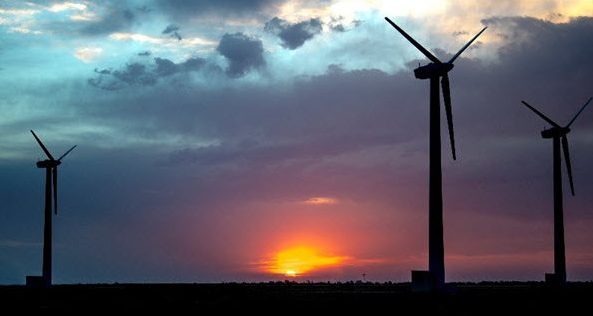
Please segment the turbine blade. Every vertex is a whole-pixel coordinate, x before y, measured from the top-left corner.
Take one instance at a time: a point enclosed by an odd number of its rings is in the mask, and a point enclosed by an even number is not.
[[[452,63],[470,46],[484,31],[488,28],[486,27],[485,27],[476,35],[464,46],[458,51],[448,63]]]
[[[563,137],[562,135],[562,147],[568,175],[571,192],[573,196],[575,195],[574,188],[571,163],[570,157],[569,148],[567,137],[565,134]]]
[[[50,160],[55,160],[51,154],[45,146],[37,136],[34,132],[35,131],[31,130],[30,131],[33,135],[36,140],[42,149]]]
[[[577,118],[585,108],[590,103],[593,98],[589,98],[589,99],[582,107],[573,118],[566,127],[570,127],[572,124]]]
[[[60,161],[67,155],[76,147],[78,146],[76,145],[74,145],[74,146],[64,153],[58,160],[59,161]]]
[[[385,17],[385,20],[389,23],[397,30],[409,41],[421,52],[430,60],[435,63],[441,63],[441,61],[426,49],[409,35],[402,29],[398,26],[391,20],[387,17]]]
[[[57,216],[58,196],[57,191],[58,182],[57,177],[57,167],[54,167],[52,170],[53,174],[52,177],[53,185],[53,189],[54,207],[54,211]]]
[[[547,122],[552,125],[560,128],[560,126],[542,113],[524,101],[521,102],[530,109]]]
[[[444,103],[447,121],[450,141],[452,153],[453,160],[456,160],[456,153],[453,124],[452,111],[450,91],[450,84],[448,75],[444,75],[441,82],[443,93]]]

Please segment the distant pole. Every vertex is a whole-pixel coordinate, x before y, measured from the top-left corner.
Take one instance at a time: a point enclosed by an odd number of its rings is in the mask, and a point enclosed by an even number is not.
[[[556,135],[553,139],[553,167],[554,189],[554,269],[555,279],[561,283],[566,283],[565,245],[564,238],[563,209],[563,199],[561,169],[561,158],[560,137]]]
[[[440,109],[440,98],[439,77],[430,77],[430,110],[429,169],[429,266],[429,270],[437,283],[438,286],[443,285],[445,281],[444,256],[443,224],[442,185],[441,156]]]
[[[46,170],[45,198],[45,206],[44,233],[43,256],[42,274],[43,284],[46,287],[50,287],[52,282],[52,199],[51,195],[52,191],[51,184],[51,168],[45,168]]]
[[[366,273],[362,273],[363,281],[364,282],[366,282]]]

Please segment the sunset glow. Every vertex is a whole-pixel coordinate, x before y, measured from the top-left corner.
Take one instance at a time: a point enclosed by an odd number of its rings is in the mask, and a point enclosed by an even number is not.
[[[265,269],[269,272],[274,274],[283,275],[290,277],[297,277],[317,270],[340,266],[348,258],[343,256],[336,256],[324,255],[314,248],[306,247],[295,247],[280,251],[275,255],[273,259],[266,263]]]

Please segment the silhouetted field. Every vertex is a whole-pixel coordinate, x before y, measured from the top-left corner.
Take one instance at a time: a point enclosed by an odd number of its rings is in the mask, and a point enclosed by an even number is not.
[[[398,284],[384,283],[298,283],[276,282],[272,283],[180,284],[121,284],[99,285],[57,285],[49,290],[29,289],[23,286],[0,286],[0,302],[4,310],[63,310],[85,312],[135,310],[154,311],[186,310],[195,311],[273,312],[278,313],[356,312],[365,313],[372,312],[395,315],[405,313],[443,315],[511,315],[520,314],[529,315],[557,313],[561,315],[577,315],[590,310],[593,299],[593,283],[571,283],[563,288],[552,288],[540,283],[500,283],[456,284],[445,294],[412,293],[409,283]]]

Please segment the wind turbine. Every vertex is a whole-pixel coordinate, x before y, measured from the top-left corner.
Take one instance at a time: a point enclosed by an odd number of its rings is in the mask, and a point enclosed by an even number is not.
[[[56,160],[35,133],[31,130],[33,136],[48,158],[45,160],[41,160],[36,163],[37,167],[46,169],[45,194],[45,207],[44,230],[43,257],[41,284],[41,286],[46,287],[51,286],[52,278],[52,194],[53,191],[53,209],[55,214],[57,215],[57,196],[58,173],[57,168],[61,163],[63,158],[71,152],[76,146],[76,145],[71,148]],[[32,277],[33,280],[37,280],[38,277]],[[40,281],[32,281],[37,283]]]
[[[545,129],[541,132],[541,136],[545,139],[553,139],[553,177],[554,199],[554,274],[546,274],[546,282],[564,284],[566,280],[565,246],[564,237],[562,180],[561,171],[561,146],[565,161],[571,192],[574,197],[574,187],[569,149],[567,135],[571,131],[570,127],[593,98],[590,98],[581,108],[567,125],[564,128],[552,120],[523,100],[523,104],[552,126],[551,128]]]
[[[430,98],[429,167],[430,171],[429,178],[429,271],[412,271],[412,283],[430,290],[434,286],[441,288],[445,281],[444,256],[442,201],[441,143],[440,124],[440,93],[439,80],[442,88],[453,160],[456,160],[456,154],[451,104],[450,83],[448,74],[454,67],[453,63],[487,28],[486,26],[465,45],[447,62],[442,62],[386,16],[386,21],[390,24],[431,61],[429,64],[416,68],[414,72],[416,79],[430,79]]]

